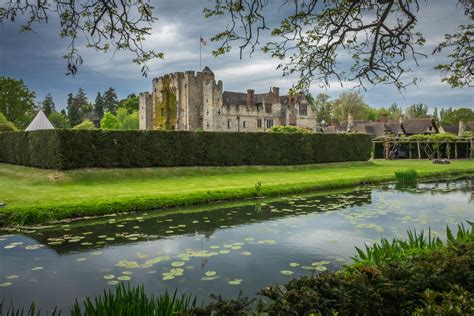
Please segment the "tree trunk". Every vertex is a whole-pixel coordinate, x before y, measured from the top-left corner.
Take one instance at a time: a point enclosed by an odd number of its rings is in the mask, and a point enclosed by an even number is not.
[[[417,142],[417,147],[418,155],[418,159],[421,159],[420,145],[418,141]]]

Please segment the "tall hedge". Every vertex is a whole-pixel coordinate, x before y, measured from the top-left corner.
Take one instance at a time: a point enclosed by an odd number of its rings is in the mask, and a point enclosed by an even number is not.
[[[9,163],[53,169],[69,169],[85,167],[140,167],[163,166],[209,166],[242,165],[283,165],[349,161],[364,161],[370,159],[371,149],[371,136],[363,134],[314,134],[256,133],[182,132],[144,131],[63,130],[59,129],[28,132],[0,132],[0,161]]]

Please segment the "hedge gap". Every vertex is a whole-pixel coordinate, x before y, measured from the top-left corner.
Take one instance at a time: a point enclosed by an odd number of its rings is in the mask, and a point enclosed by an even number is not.
[[[52,169],[70,169],[88,167],[106,167],[201,166],[269,165],[291,165],[349,161],[367,161],[371,154],[371,136],[364,134],[326,134],[270,133],[157,131],[114,131],[57,129],[26,132],[0,132],[0,162]]]

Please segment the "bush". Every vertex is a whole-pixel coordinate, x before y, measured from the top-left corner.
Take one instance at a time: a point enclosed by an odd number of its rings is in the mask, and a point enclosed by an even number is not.
[[[296,126],[289,126],[291,125],[286,126],[276,125],[278,126],[273,126],[270,130],[270,132],[279,133],[311,133],[311,130],[304,128]]]
[[[412,169],[396,171],[394,171],[395,177],[396,179],[399,184],[416,184],[418,178],[418,174],[416,170]]]
[[[93,122],[88,119],[85,119],[84,121],[77,125],[73,127],[73,129],[80,130],[91,130],[96,129],[96,128]]]
[[[4,162],[45,168],[64,169],[87,167],[107,167],[204,166],[259,165],[290,165],[350,161],[367,161],[371,154],[371,136],[363,134],[319,134],[255,133],[230,133],[208,132],[204,133],[160,131],[118,131],[57,129],[26,132],[0,133],[0,161]]]
[[[0,123],[0,132],[11,131],[16,131],[18,130],[16,126],[11,122],[8,122],[4,123]]]

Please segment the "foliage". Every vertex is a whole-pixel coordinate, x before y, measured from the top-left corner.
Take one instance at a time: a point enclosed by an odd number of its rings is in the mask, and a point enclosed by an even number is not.
[[[71,92],[68,96],[67,103],[67,113],[71,126],[75,126],[81,123],[83,119],[84,114],[91,110],[85,91],[81,87],[75,96]]]
[[[120,103],[119,107],[127,109],[128,113],[131,113],[139,111],[139,97],[134,94],[132,94],[127,97],[127,98],[120,101]]]
[[[16,131],[18,130],[16,126],[11,122],[8,121],[4,115],[0,112],[0,132],[5,131]]]
[[[37,131],[33,133],[3,133],[0,137],[0,147],[10,149],[0,152],[0,161],[41,167],[63,169],[86,167],[119,167],[180,166],[218,165],[280,165],[369,160],[371,150],[371,139],[369,135],[278,133],[245,133],[231,132],[227,133],[211,132],[202,133],[188,132],[142,131],[111,131],[95,130],[91,131],[65,130],[53,130],[49,131]],[[46,141],[53,147],[43,146]],[[93,127],[90,121],[86,126]]]
[[[68,117],[63,113],[59,112],[51,112],[51,113],[48,117],[48,118],[52,125],[56,128],[71,128]]]
[[[317,119],[318,123],[324,125],[328,125],[332,123],[332,113],[333,109],[332,108],[333,102],[329,101],[330,98],[329,95],[321,93],[316,98],[312,103],[313,106],[317,113]]]
[[[400,89],[417,82],[420,78],[413,76],[405,82],[407,73],[413,72],[412,64],[418,64],[421,57],[428,57],[420,51],[425,43],[425,38],[417,26],[419,22],[420,6],[425,3],[419,0],[353,1],[323,1],[313,0],[285,1],[282,5],[288,13],[281,18],[280,24],[271,30],[269,20],[274,21],[275,5],[278,1],[256,0],[244,1],[234,0],[215,0],[204,12],[206,17],[225,17],[231,21],[225,29],[215,35],[212,40],[221,44],[213,53],[218,55],[230,52],[234,43],[238,45],[241,56],[246,49],[251,52],[260,47],[264,51],[280,61],[278,68],[282,70],[284,75],[298,74],[300,79],[296,86],[298,90],[308,90],[311,83],[315,81],[326,88],[334,81],[343,82],[347,80],[356,82],[360,86],[383,84],[392,84]],[[452,80],[446,80],[452,86],[469,83],[472,79],[472,35],[472,24],[461,26],[458,33],[446,35],[446,39],[434,53],[438,53],[443,49],[450,50],[446,65],[440,66],[439,70],[446,70],[451,76]],[[472,0],[457,0],[458,4],[472,20]],[[270,41],[262,44],[262,39],[268,36],[267,32],[272,35]],[[351,61],[345,62],[349,55],[340,52],[349,50]],[[456,6],[456,0],[451,5]]]
[[[394,172],[396,180],[401,184],[411,184],[416,183],[418,178],[418,174],[416,170],[412,169],[407,169],[409,170],[402,170]]]
[[[104,103],[103,98],[100,92],[98,92],[98,93],[95,100],[93,108],[95,113],[102,119],[104,115],[105,111],[105,107]]]
[[[352,115],[354,120],[361,120],[366,119],[366,111],[367,105],[364,101],[362,96],[355,92],[345,92],[340,95],[333,103],[333,113],[335,118],[342,122],[348,120],[348,115]]]
[[[446,110],[442,109],[440,113],[441,118],[441,122],[444,124],[451,125],[458,125],[460,120],[461,121],[465,123],[466,123],[470,121],[474,121],[474,112],[472,109],[466,108],[459,108],[454,110],[450,108]]]
[[[153,7],[148,0],[132,0],[112,5],[108,2],[98,1],[86,2],[64,1],[42,1],[33,3],[23,0],[18,1],[4,1],[0,7],[0,22],[16,22],[18,17],[22,16],[20,31],[32,31],[35,24],[46,23],[50,20],[59,19],[59,35],[69,41],[64,57],[67,61],[67,74],[75,75],[83,61],[76,43],[85,41],[86,46],[106,53],[111,47],[116,51],[130,51],[134,56],[133,62],[142,65],[141,71],[145,76],[148,70],[147,63],[153,58],[163,58],[163,53],[147,50],[142,46],[146,36],[150,34],[152,23],[157,20],[153,15]]]
[[[54,101],[52,96],[50,95],[52,94],[47,94],[45,98],[42,102],[41,105],[41,109],[47,117],[49,117],[51,113],[56,111]]]
[[[91,130],[96,129],[96,128],[93,122],[87,119],[85,120],[79,124],[73,127],[73,129],[78,130]]]
[[[143,285],[132,287],[128,284],[127,286],[122,283],[116,288],[115,292],[109,291],[104,291],[102,295],[94,298],[87,297],[81,305],[77,300],[73,306],[70,313],[71,316],[102,315],[115,315],[119,316],[134,315],[159,315],[166,316],[179,315],[187,311],[196,306],[196,299],[190,295],[178,297],[176,290],[172,296],[167,292],[156,297],[153,295],[146,295]]]
[[[474,50],[473,44],[474,24],[468,24],[466,25],[460,25],[457,32],[453,34],[446,34],[444,41],[439,44],[434,50],[433,53],[439,53],[444,50],[448,50],[448,63],[438,65],[434,68],[441,71],[445,76],[441,81],[446,82],[453,87],[471,87],[474,85],[473,78]],[[464,13],[470,21],[474,21],[474,5],[472,0],[458,0],[458,4],[464,8]]]
[[[116,116],[109,112],[106,112],[100,123],[100,127],[105,130],[115,129],[118,130],[138,130],[139,126],[138,112],[134,112],[129,114],[125,108],[119,108]]]
[[[270,130],[270,132],[275,133],[311,133],[311,131],[305,128],[296,126],[286,125],[287,126],[279,125],[274,125]]]
[[[34,114],[35,96],[35,92],[29,90],[23,81],[24,80],[18,80],[6,77],[0,77],[0,112],[3,113],[7,120],[22,128],[26,127],[30,120]]]
[[[109,87],[109,89],[105,91],[102,97],[103,107],[104,107],[104,111],[109,112],[113,113],[111,114],[116,114],[119,103],[116,92],[115,91],[112,87]]]
[[[427,105],[420,103],[418,104],[414,104],[410,106],[406,109],[406,114],[409,118],[413,119],[418,118],[427,118],[429,117],[428,113],[428,109]]]
[[[261,194],[262,190],[262,183],[261,181],[257,181],[255,184],[255,192],[257,197],[260,197],[262,193]]]

